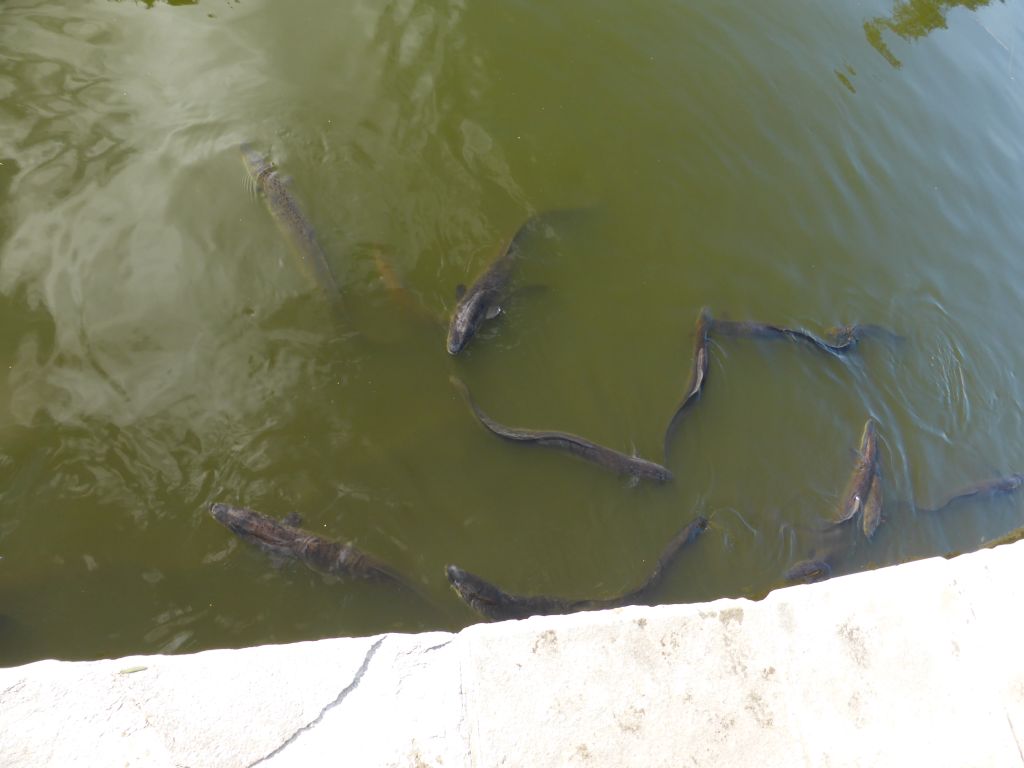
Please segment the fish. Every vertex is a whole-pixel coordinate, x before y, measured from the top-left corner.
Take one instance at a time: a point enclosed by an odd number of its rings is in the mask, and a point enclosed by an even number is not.
[[[392,262],[385,257],[380,248],[374,247],[372,252],[375,267],[383,285],[397,306],[401,308],[405,313],[430,325],[443,325],[445,321],[429,309],[405,284],[396,271]]]
[[[666,572],[682,549],[696,539],[709,525],[707,518],[699,516],[678,532],[663,550],[653,571],[638,588],[614,597],[602,599],[584,599],[576,600],[545,596],[526,596],[510,594],[482,578],[453,565],[446,565],[445,572],[451,586],[463,601],[479,614],[490,620],[520,619],[535,615],[549,615],[610,608],[639,603],[649,599],[651,593],[664,579]]]
[[[242,538],[274,556],[297,559],[315,571],[350,579],[393,583],[412,589],[411,585],[396,571],[381,561],[348,543],[324,538],[299,527],[302,519],[294,512],[281,521],[250,509],[216,502],[210,505],[209,512],[214,519]]]
[[[546,218],[557,213],[573,213],[579,211],[572,209],[550,211],[530,216],[519,228],[498,255],[468,288],[461,284],[456,288],[456,305],[450,319],[446,345],[449,354],[456,355],[468,344],[484,322],[495,318],[503,312],[502,304],[509,294],[512,274],[524,242],[531,231]]]
[[[694,332],[694,350],[690,377],[685,394],[670,419],[666,428],[663,446],[663,455],[667,458],[672,437],[684,412],[696,399],[700,395],[707,377],[709,367],[708,358],[708,334],[713,322],[710,311],[707,307],[703,307],[699,312]]]
[[[859,453],[845,491],[843,495],[838,517],[833,521],[837,523],[844,523],[852,518],[861,511],[870,490],[872,480],[877,468],[877,445],[875,423],[870,417],[865,423],[862,434]]]
[[[812,583],[826,579],[831,576],[832,569],[829,563],[824,560],[819,560],[810,559],[800,561],[791,566],[784,575],[784,579],[789,582]]]
[[[269,210],[299,262],[300,268],[314,287],[321,291],[332,305],[341,305],[341,293],[336,280],[330,268],[326,255],[317,238],[315,231],[290,188],[290,182],[278,172],[276,165],[266,156],[260,153],[250,143],[242,143],[240,147],[243,162],[256,188],[262,195]]]
[[[871,539],[882,521],[881,471],[876,467],[871,482],[866,499],[863,504],[862,529],[866,539]]]
[[[785,572],[784,579],[788,582],[811,583],[829,578],[838,562],[843,559],[849,550],[851,541],[845,526],[834,524],[816,532],[814,549],[808,558],[795,563]]]
[[[945,510],[956,502],[975,497],[989,497],[1014,493],[1024,484],[1024,475],[1018,474],[1011,475],[985,480],[967,487],[956,492],[935,508],[927,508],[919,507],[917,511],[927,513],[935,513]]]
[[[538,445],[562,450],[619,474],[665,483],[673,478],[671,472],[659,464],[639,457],[631,456],[600,445],[574,434],[556,431],[543,431],[508,427],[493,420],[479,408],[465,383],[453,374],[449,380],[463,397],[476,419],[493,434],[510,441]]]

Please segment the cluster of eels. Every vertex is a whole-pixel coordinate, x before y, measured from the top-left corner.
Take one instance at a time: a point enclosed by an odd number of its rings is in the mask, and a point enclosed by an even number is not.
[[[346,578],[387,582],[418,592],[417,588],[391,566],[345,542],[327,539],[301,528],[301,519],[294,513],[280,520],[243,507],[214,502],[209,508],[213,518],[244,539],[279,557],[294,558],[317,570]],[[467,605],[484,617],[498,620],[647,603],[682,550],[708,528],[708,519],[700,515],[682,527],[664,548],[652,572],[634,589],[610,598],[586,599],[515,595],[453,564],[444,570],[452,588]],[[821,531],[819,549],[809,558],[793,564],[783,576],[787,583],[813,582],[831,576],[833,558],[846,545],[847,530],[858,525],[866,538],[871,539],[884,519],[881,476],[876,421],[867,418],[853,468],[831,524]],[[667,460],[672,439],[684,415],[698,400],[708,379],[708,349],[710,336],[789,340],[833,357],[847,355],[866,337],[900,338],[881,326],[856,324],[832,328],[820,337],[808,331],[755,322],[714,319],[706,307],[697,316],[690,376],[680,401],[668,421],[664,435],[664,455]],[[248,145],[241,146],[243,159],[252,179],[307,274],[334,307],[340,306],[341,294],[315,233],[275,165]],[[484,323],[501,315],[527,234],[543,220],[543,214],[530,218],[470,287],[458,286],[457,303],[448,322],[447,352],[454,356],[464,349]],[[566,452],[618,474],[659,483],[670,481],[673,475],[661,464],[614,450],[571,433],[515,428],[497,423],[480,408],[463,382],[453,375],[450,381],[465,400],[471,413],[484,428],[502,439]],[[1023,475],[1011,475],[983,481],[954,493],[938,507],[918,511],[935,513],[966,498],[1013,493],[1024,483]],[[382,281],[406,303],[411,300],[385,260],[378,254],[374,255]],[[1024,527],[981,545],[992,546],[1024,539]]]

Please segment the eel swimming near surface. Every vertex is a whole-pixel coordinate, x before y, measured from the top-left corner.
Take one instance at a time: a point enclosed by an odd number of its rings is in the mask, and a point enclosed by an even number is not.
[[[916,511],[932,514],[943,511],[959,501],[977,497],[991,497],[1014,493],[1024,484],[1024,475],[1018,474],[1010,475],[988,479],[971,485],[954,493],[939,505],[933,508],[918,507]]]
[[[394,583],[415,591],[411,584],[389,566],[349,543],[324,538],[299,527],[301,520],[295,512],[281,521],[253,510],[218,502],[210,505],[209,512],[213,518],[247,541],[275,556],[298,559],[312,569],[328,574],[354,579]]]
[[[852,352],[862,339],[868,336],[886,337],[891,340],[900,341],[904,338],[884,327],[872,324],[851,324],[829,328],[823,338],[803,329],[795,329],[753,321],[736,321],[715,319],[711,326],[712,333],[716,335],[761,339],[782,338],[809,344],[814,348],[834,356],[842,356]]]
[[[600,599],[585,599],[575,600],[544,596],[524,596],[507,593],[489,582],[454,565],[446,565],[446,574],[453,589],[473,610],[490,620],[520,619],[535,615],[561,614],[587,610],[610,608],[640,603],[648,599],[650,594],[663,580],[667,570],[684,547],[695,540],[708,526],[707,518],[700,516],[681,529],[663,550],[653,571],[638,588],[615,597]]]
[[[855,326],[846,326],[842,328],[831,329],[824,339],[803,329],[796,329],[782,328],[783,335],[791,339],[808,343],[815,348],[832,355],[841,356],[851,351],[858,344],[861,337]]]
[[[690,379],[682,399],[670,419],[666,429],[663,444],[663,455],[667,461],[671,439],[685,410],[692,404],[701,393],[707,377],[709,367],[708,356],[708,333],[714,322],[707,307],[703,307],[699,312],[694,331],[694,348]]]
[[[301,269],[313,286],[321,291],[332,305],[340,305],[341,294],[337,283],[313,228],[290,189],[290,182],[279,173],[275,164],[266,156],[255,150],[251,144],[243,143],[240,147],[243,162],[256,188],[262,195],[268,208],[299,262]]]
[[[531,444],[563,450],[619,474],[660,482],[671,480],[672,476],[668,469],[652,461],[619,452],[570,433],[555,431],[543,431],[508,427],[493,420],[479,408],[464,382],[453,374],[449,379],[463,397],[477,420],[493,434],[510,441]]]

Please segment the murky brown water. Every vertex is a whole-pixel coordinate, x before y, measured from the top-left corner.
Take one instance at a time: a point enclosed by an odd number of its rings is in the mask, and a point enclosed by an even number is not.
[[[808,531],[833,515],[865,418],[878,419],[887,518],[873,541],[855,544],[840,573],[973,547],[1024,522],[1020,498],[965,503],[938,517],[913,512],[978,479],[1024,470],[1020,381],[1024,226],[1024,14],[1019,3],[868,4],[597,2],[470,4],[459,2],[154,3],[5,1],[0,8],[0,360],[0,663],[193,650],[349,634],[458,627],[475,620],[448,589],[442,566],[453,561],[515,592],[597,597],[619,593],[644,579],[669,535],[700,511],[713,525],[672,571],[658,598],[666,602],[763,595],[814,543]],[[494,419],[516,426],[565,430],[660,462],[662,431],[689,378],[692,325],[702,304],[718,315],[822,330],[839,322],[875,322],[903,336],[901,344],[868,339],[852,357],[831,358],[790,343],[715,339],[706,390],[673,439],[670,485],[633,484],[570,457],[502,442],[479,427],[447,379],[456,372]],[[273,515],[301,511],[309,528],[356,542],[421,582],[429,604],[375,585],[341,583],[298,566],[277,568],[206,515],[210,500],[243,504]],[[556,208],[585,209],[530,239],[508,310],[456,359],[446,354],[444,330],[395,305],[376,272],[374,253],[383,254],[430,311],[451,312],[456,284],[471,281],[530,213]],[[348,301],[349,321],[340,325],[303,277],[267,209],[248,192],[237,146],[246,140],[275,157],[310,217]]]

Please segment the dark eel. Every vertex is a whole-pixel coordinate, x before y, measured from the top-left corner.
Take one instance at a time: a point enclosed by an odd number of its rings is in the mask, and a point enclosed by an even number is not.
[[[828,340],[819,337],[803,329],[782,329],[785,336],[791,339],[808,343],[821,351],[838,356],[847,354],[859,343],[861,336],[856,326],[846,326],[842,328],[833,329],[835,336],[827,335]]]
[[[809,344],[820,351],[836,356],[842,356],[854,350],[861,340],[867,336],[885,336],[892,340],[903,340],[901,336],[884,327],[872,324],[852,324],[833,327],[827,330],[823,338],[803,329],[794,329],[753,321],[716,320],[712,321],[711,332],[717,335],[751,338],[784,338]]]
[[[708,520],[701,516],[691,522],[676,534],[663,551],[653,571],[639,587],[624,594],[612,598],[572,600],[545,596],[524,596],[509,594],[487,581],[454,565],[446,565],[446,574],[453,589],[474,611],[491,620],[520,619],[535,615],[560,614],[616,607],[640,603],[649,598],[649,594],[663,581],[667,570],[683,547],[695,540],[708,526]]]
[[[993,496],[1014,493],[1024,484],[1024,475],[1018,474],[1012,474],[1007,476],[989,479],[972,485],[958,491],[938,506],[933,508],[918,508],[917,512],[936,513],[946,509],[958,501],[974,497]]]
[[[477,420],[492,433],[507,440],[553,448],[565,451],[583,459],[599,465],[616,473],[661,482],[672,480],[672,475],[665,467],[645,459],[628,455],[594,443],[582,437],[567,432],[533,430],[513,428],[497,423],[481,410],[472,397],[467,386],[457,376],[453,375],[449,379],[463,397]]]
[[[690,379],[682,399],[669,421],[666,428],[663,446],[663,455],[667,461],[671,439],[684,412],[696,399],[700,395],[708,374],[708,335],[713,322],[708,308],[704,307],[699,312],[694,331],[694,348]]]
[[[348,543],[324,538],[298,527],[300,520],[298,515],[293,513],[281,521],[255,511],[222,503],[212,503],[209,512],[213,518],[247,541],[276,556],[298,559],[314,570],[346,578],[395,583],[415,591],[407,581],[389,566]]]

